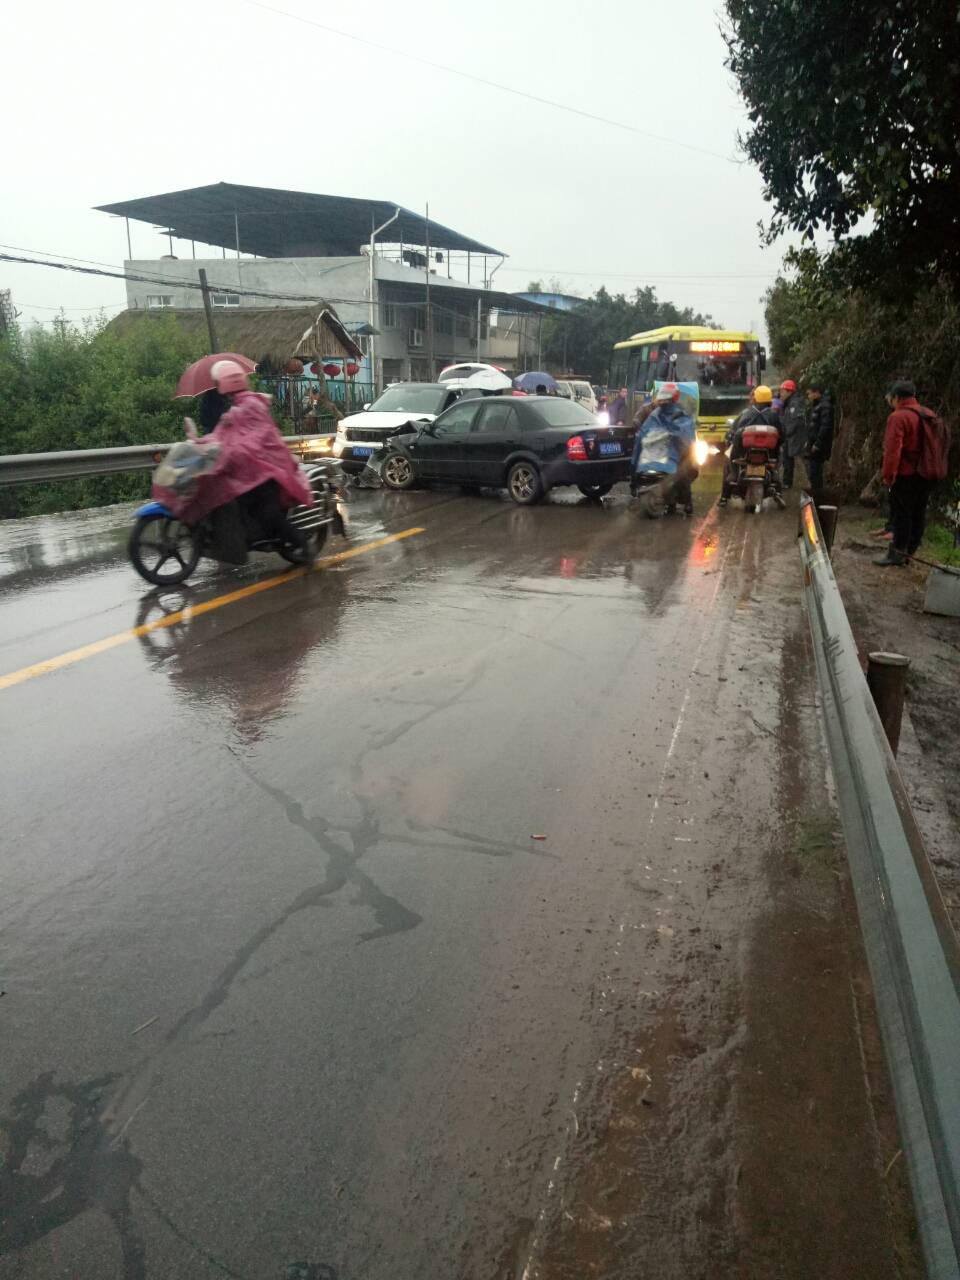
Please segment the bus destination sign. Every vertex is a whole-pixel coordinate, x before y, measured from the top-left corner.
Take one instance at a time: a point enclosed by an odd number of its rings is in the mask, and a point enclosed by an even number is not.
[[[743,345],[740,341],[719,340],[690,341],[690,352],[701,354],[732,354],[741,352]]]

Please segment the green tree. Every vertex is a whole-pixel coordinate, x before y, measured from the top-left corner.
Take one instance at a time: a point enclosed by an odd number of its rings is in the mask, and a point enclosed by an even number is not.
[[[835,0],[726,0],[728,65],[738,80],[751,123],[742,144],[763,175],[766,198],[775,210],[765,232],[769,241],[790,228],[809,239],[821,227],[847,247],[833,267],[861,285],[867,280],[889,293],[920,288],[934,267],[960,286],[960,178],[957,140],[960,117],[960,28],[956,0],[877,0],[868,6]]]
[[[203,353],[201,344],[185,335],[172,317],[164,317],[120,335],[101,318],[78,327],[59,318],[49,329],[37,326],[20,335],[18,341],[0,340],[0,403],[5,407],[0,422],[0,453],[40,452],[166,442],[174,438],[187,408],[173,399],[173,390],[184,367]],[[146,477],[135,474],[0,490],[0,515],[7,516],[90,506],[135,497],[146,490]]]
[[[690,308],[679,308],[671,302],[660,302],[653,287],[637,287],[630,298],[622,293],[611,295],[603,287],[573,310],[549,316],[544,321],[541,341],[544,363],[556,369],[576,371],[598,382],[606,382],[613,345],[637,332],[669,324],[689,324],[712,325],[714,321]]]

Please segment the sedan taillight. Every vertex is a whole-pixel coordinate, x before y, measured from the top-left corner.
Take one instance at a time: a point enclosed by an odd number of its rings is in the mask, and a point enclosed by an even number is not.
[[[567,457],[571,461],[587,461],[587,453],[584,441],[581,436],[577,435],[568,439],[566,446]]]

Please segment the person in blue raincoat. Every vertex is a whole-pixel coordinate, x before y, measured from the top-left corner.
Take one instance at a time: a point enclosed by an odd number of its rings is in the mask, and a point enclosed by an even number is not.
[[[696,427],[693,419],[680,404],[681,393],[677,384],[668,382],[660,385],[653,395],[653,410],[640,425],[635,440],[632,467],[634,482],[632,486],[635,493],[637,472],[653,473],[672,479],[670,500],[680,503],[688,515],[693,513],[691,485],[699,474],[692,457],[692,449],[696,439]]]

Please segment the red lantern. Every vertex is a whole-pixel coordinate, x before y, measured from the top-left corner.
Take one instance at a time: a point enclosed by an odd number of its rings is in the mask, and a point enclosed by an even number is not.
[[[319,376],[321,369],[319,362],[315,361],[310,364],[309,368],[309,372],[315,376]]]
[[[292,358],[286,362],[284,369],[285,373],[295,376],[299,376],[303,374],[304,368],[303,362],[296,358]]]
[[[350,361],[346,366],[346,372],[348,377],[355,377],[359,372],[361,366],[355,362]]]
[[[340,374],[340,365],[329,362],[322,365],[323,372],[326,376],[331,378],[336,377]]]

